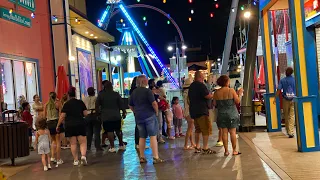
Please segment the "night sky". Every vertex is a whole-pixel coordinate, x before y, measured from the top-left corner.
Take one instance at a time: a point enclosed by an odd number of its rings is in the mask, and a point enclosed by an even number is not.
[[[189,0],[168,0],[164,5],[163,0],[141,0],[139,4],[146,4],[154,6],[161,9],[170,15],[176,22],[179,26],[184,36],[185,42],[188,47],[202,47],[202,51],[197,53],[187,53],[188,61],[201,61],[206,59],[206,55],[211,54],[211,57],[215,59],[222,56],[227,27],[230,8],[231,4],[231,0],[194,0],[190,5]],[[175,36],[179,36],[172,22],[169,26],[167,23],[167,18],[158,12],[149,9],[139,8],[134,8],[127,11],[132,15],[138,26],[149,42],[158,54],[161,60],[166,63],[170,62],[168,58],[173,54],[167,51],[167,45],[175,40]],[[87,0],[87,7],[88,17],[93,23],[97,24],[97,20],[100,18],[106,7],[106,0]],[[116,30],[116,21],[119,21],[122,17],[125,21],[125,16],[119,13],[112,18],[107,31],[116,38],[116,44],[119,40],[121,33]],[[125,5],[136,4],[138,0],[124,0]],[[148,26],[144,26],[143,16],[147,17]],[[234,41],[232,51],[236,53],[235,43]],[[192,17],[192,22],[187,21],[189,17]],[[217,2],[219,4],[219,8],[214,7]],[[194,15],[191,14],[191,9],[194,9]],[[235,32],[235,36],[237,36],[238,32],[236,28]],[[214,14],[213,18],[210,17],[210,13]],[[212,48],[210,48],[210,36],[211,40]]]

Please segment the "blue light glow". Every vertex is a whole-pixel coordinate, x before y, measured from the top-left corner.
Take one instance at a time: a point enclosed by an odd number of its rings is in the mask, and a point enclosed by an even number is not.
[[[125,15],[128,20],[129,21],[131,25],[137,33],[146,46],[150,52],[154,57],[154,58],[157,62],[166,75],[169,80],[177,87],[179,87],[168,71],[162,63],[147,41],[139,29],[134,22],[131,17],[126,10],[123,4],[120,4],[119,7]]]
[[[103,23],[104,23],[105,19],[107,16],[109,12],[110,8],[110,6],[107,6],[107,7],[102,16],[99,23],[98,24],[99,27],[102,27]]]

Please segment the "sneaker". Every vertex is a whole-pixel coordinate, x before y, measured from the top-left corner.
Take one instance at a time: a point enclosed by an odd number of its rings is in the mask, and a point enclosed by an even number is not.
[[[218,141],[215,146],[218,147],[222,147],[223,146],[223,142],[219,141]]]
[[[48,170],[52,169],[51,168],[51,164],[48,164]]]
[[[174,140],[176,138],[172,136],[171,136],[167,138],[170,140]]]
[[[61,159],[57,161],[57,165],[60,165],[64,163],[62,159]]]
[[[74,166],[78,166],[79,165],[79,161],[78,160],[74,160],[73,164]]]
[[[56,159],[55,158],[51,158],[50,161],[52,162],[56,162]]]
[[[46,166],[44,166],[44,171],[48,171],[48,167]]]
[[[87,164],[87,160],[85,156],[82,156],[81,159],[81,165],[82,165],[86,166]]]
[[[116,149],[114,148],[109,148],[108,152],[112,153],[116,153]]]
[[[288,136],[290,137],[288,138],[294,138],[294,135],[292,134]]]
[[[123,146],[119,146],[119,150],[121,151],[125,151],[126,150],[126,146],[124,144]]]

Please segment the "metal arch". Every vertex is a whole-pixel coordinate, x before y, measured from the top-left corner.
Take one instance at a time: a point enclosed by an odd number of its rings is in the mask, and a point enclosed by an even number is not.
[[[184,38],[182,33],[178,25],[174,20],[174,19],[167,15],[169,14],[160,9],[153,6],[148,5],[144,4],[132,4],[134,5],[130,5],[124,6],[128,9],[135,8],[145,8],[154,10],[162,14],[167,17],[170,21],[175,27],[178,32],[178,33],[180,37],[180,40],[183,44],[184,42]],[[111,18],[115,15],[121,11],[118,9],[112,13],[110,18]]]

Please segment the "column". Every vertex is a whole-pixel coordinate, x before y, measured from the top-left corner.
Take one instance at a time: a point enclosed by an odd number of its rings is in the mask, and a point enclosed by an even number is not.
[[[295,98],[295,112],[297,132],[298,151],[303,152],[318,151],[320,150],[319,143],[318,120],[317,106],[318,86],[318,81],[316,57],[315,35],[313,29],[306,29],[305,22],[304,1],[300,0],[289,0],[289,13],[291,17],[292,41],[293,54],[296,85],[296,90],[297,98]]]
[[[264,94],[267,123],[267,128],[268,132],[274,132],[281,131],[282,127],[281,126],[281,118],[280,103],[279,98],[276,99],[276,103],[274,103],[275,97],[276,88],[275,85],[275,65],[273,51],[272,46],[271,25],[270,12],[268,11],[262,11],[260,25],[261,30],[264,54],[264,63],[266,86],[266,92],[265,96]]]

